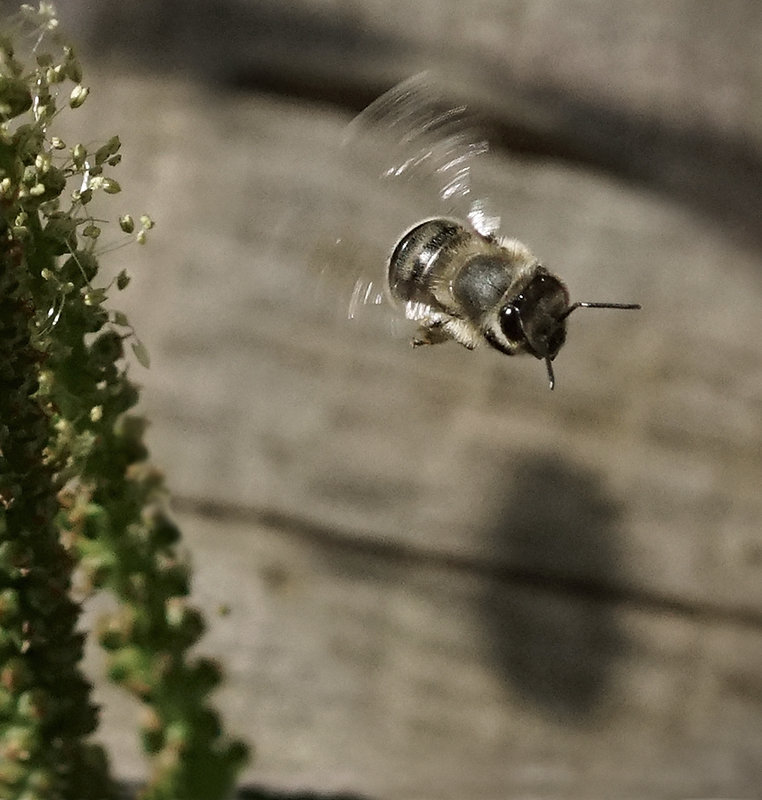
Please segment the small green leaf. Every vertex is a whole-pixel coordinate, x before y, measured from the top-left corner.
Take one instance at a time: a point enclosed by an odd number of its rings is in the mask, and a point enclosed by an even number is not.
[[[84,205],[88,204],[92,199],[93,193],[92,189],[88,188],[81,192],[72,192],[72,200],[81,202]]]
[[[116,135],[112,137],[96,151],[95,158],[96,164],[101,164],[117,153],[121,146],[121,143],[118,136]]]
[[[74,232],[76,225],[76,221],[70,217],[63,215],[59,215],[49,219],[44,229],[46,239],[61,243],[65,243]]]
[[[129,275],[124,268],[119,274],[116,281],[118,290],[123,290],[129,283],[131,279]]]
[[[146,369],[150,368],[150,356],[147,349],[141,341],[139,340],[132,343],[131,347],[139,363]]]
[[[32,107],[32,96],[25,81],[21,79],[2,76],[0,79],[0,120],[5,121],[20,115]]]
[[[92,306],[100,305],[107,297],[106,291],[103,287],[86,292],[84,296],[85,305]]]
[[[102,187],[104,191],[109,194],[115,194],[121,192],[121,187],[117,181],[111,178],[105,177],[102,181]]]
[[[85,227],[82,232],[82,235],[89,238],[96,239],[101,235],[101,229],[98,225],[90,224]]]

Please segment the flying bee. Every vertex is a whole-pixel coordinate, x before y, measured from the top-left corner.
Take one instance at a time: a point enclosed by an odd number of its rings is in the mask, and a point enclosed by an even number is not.
[[[499,218],[490,212],[486,200],[472,198],[471,179],[473,160],[487,152],[487,144],[475,136],[466,106],[451,106],[425,73],[402,83],[377,99],[351,123],[347,143],[363,161],[382,160],[377,164],[379,178],[387,182],[406,181],[410,187],[433,183],[429,195],[438,201],[437,211],[402,234],[388,259],[385,278],[357,279],[349,316],[354,316],[358,303],[379,302],[383,296],[418,326],[412,346],[431,345],[453,339],[471,351],[483,342],[507,356],[527,353],[545,362],[550,389],[554,388],[553,362],[565,341],[568,316],[578,308],[640,309],[637,303],[571,302],[567,288],[521,241],[499,237]]]
[[[393,251],[387,268],[390,297],[404,308],[407,317],[420,323],[412,346],[440,343],[451,338],[472,351],[482,340],[506,356],[527,353],[545,361],[550,389],[554,388],[553,360],[566,340],[566,319],[579,307],[638,309],[638,304],[587,302],[570,303],[568,290],[561,280],[545,269],[527,247],[517,240],[499,240],[492,236],[485,236],[454,220],[439,218],[421,222],[403,236]]]

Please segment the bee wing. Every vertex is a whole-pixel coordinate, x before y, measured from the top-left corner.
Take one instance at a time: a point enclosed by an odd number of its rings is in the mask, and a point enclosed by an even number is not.
[[[488,151],[486,140],[478,135],[478,127],[466,105],[456,103],[430,73],[423,73],[401,83],[374,101],[348,125],[342,144],[343,190],[359,192],[361,196],[348,209],[328,252],[321,255],[323,277],[339,287],[345,317],[380,320],[396,331],[393,318],[401,316],[414,321],[427,317],[430,309],[420,304],[396,307],[389,295],[387,273],[389,256],[401,237],[422,219],[434,217],[453,217],[470,224],[485,236],[495,235],[499,227],[499,217],[490,213],[487,201],[475,195],[472,185],[474,163]]]
[[[344,145],[352,157],[361,159],[374,169],[377,177],[392,192],[401,192],[404,185],[420,198],[420,218],[409,220],[408,226],[427,216],[450,216],[470,221],[474,228],[485,236],[497,234],[500,222],[499,217],[491,213],[486,199],[476,196],[473,190],[473,167],[477,159],[488,152],[488,142],[478,133],[478,124],[465,103],[456,104],[430,72],[426,72],[413,77],[391,89],[366,108],[348,127]]]

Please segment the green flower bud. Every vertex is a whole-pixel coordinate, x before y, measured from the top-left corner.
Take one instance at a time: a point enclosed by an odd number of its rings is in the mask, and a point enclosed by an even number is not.
[[[17,707],[19,715],[23,718],[35,722],[42,721],[46,716],[48,712],[50,704],[50,696],[43,690],[38,688],[24,692],[19,698]]]
[[[89,93],[89,88],[85,87],[80,84],[77,84],[72,91],[70,95],[69,102],[70,107],[74,109],[80,107],[85,101]]]
[[[126,233],[131,234],[134,230],[134,221],[131,215],[127,214],[119,218],[119,223],[122,230]]]

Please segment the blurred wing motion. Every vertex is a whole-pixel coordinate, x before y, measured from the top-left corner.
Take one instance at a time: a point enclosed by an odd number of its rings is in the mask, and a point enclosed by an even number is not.
[[[528,247],[514,239],[502,241],[496,236],[500,222],[473,188],[477,158],[487,152],[487,143],[478,137],[466,106],[451,104],[426,73],[401,84],[375,101],[350,124],[345,139],[346,169],[344,190],[357,180],[360,191],[347,222],[347,236],[336,239],[332,264],[348,266],[354,283],[348,295],[348,314],[352,318],[365,308],[386,305],[399,311],[399,318],[419,322],[412,343],[415,347],[454,340],[471,351],[483,342],[507,357],[525,353],[545,362],[550,389],[555,384],[552,363],[566,339],[568,316],[577,308],[637,309],[638,303],[570,302],[568,290],[560,278],[550,273]],[[366,241],[352,239],[360,231]]]
[[[490,213],[488,203],[473,192],[473,167],[476,160],[488,151],[487,142],[478,135],[475,122],[465,104],[456,104],[429,73],[423,73],[398,85],[377,99],[353,120],[347,128],[343,148],[348,175],[370,187],[370,194],[347,222],[347,228],[337,239],[335,258],[339,269],[349,269],[354,279],[346,301],[347,315],[351,318],[361,315],[365,307],[390,303],[387,277],[388,259],[396,244],[405,233],[423,219],[442,216],[457,218],[486,236],[496,234],[500,218]],[[408,318],[417,319],[428,310],[409,306],[403,312]],[[360,224],[367,238],[361,245],[355,238]]]
[[[478,135],[475,122],[465,103],[454,106],[441,87],[435,83],[429,73],[422,73],[394,87],[371,104],[348,126],[344,147],[377,166],[379,179],[386,181],[417,182],[421,191],[427,191],[431,198],[431,214],[447,214],[469,220],[478,231],[485,235],[494,234],[500,225],[499,218],[488,216],[485,202],[472,196],[472,167],[474,159],[488,151],[488,143]]]

